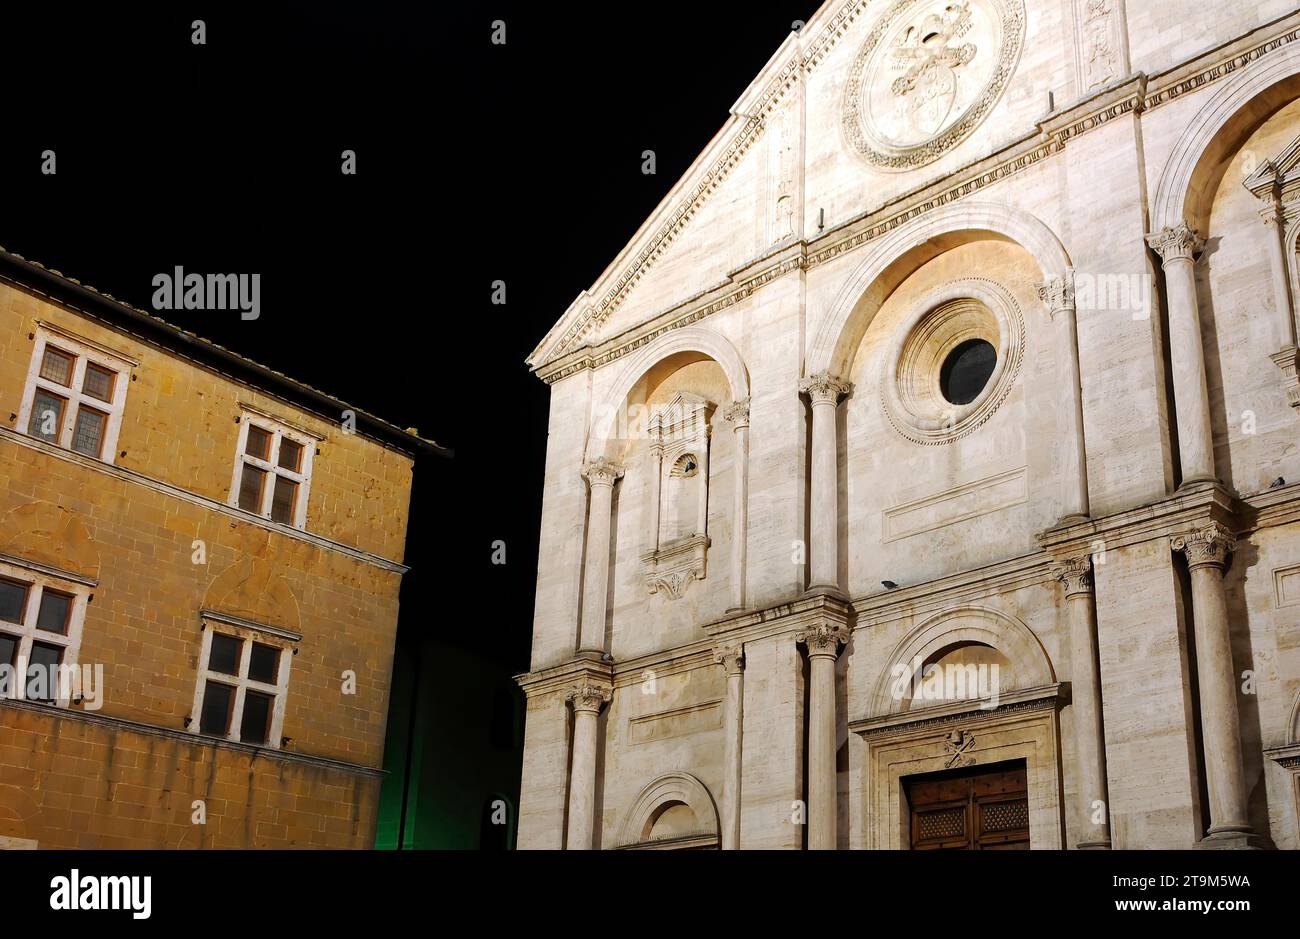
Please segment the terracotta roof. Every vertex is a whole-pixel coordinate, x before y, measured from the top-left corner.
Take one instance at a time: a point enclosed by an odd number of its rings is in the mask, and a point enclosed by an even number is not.
[[[348,409],[356,414],[358,432],[413,454],[422,453],[451,457],[454,453],[431,439],[420,436],[416,428],[402,429],[386,420],[162,319],[153,313],[133,306],[74,278],[0,247],[0,279],[34,291],[78,313],[116,325],[170,350],[231,372],[240,380],[308,410],[319,412],[323,408],[333,411],[329,419]]]

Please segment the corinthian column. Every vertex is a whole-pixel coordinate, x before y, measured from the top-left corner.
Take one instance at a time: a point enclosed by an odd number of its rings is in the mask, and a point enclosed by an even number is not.
[[[1060,277],[1053,278],[1038,287],[1038,295],[1047,308],[1057,330],[1056,346],[1064,353],[1066,365],[1062,406],[1066,412],[1061,425],[1067,429],[1067,466],[1062,478],[1064,483],[1063,521],[1085,520],[1089,514],[1089,501],[1080,370],[1076,321],[1076,311],[1073,270]]]
[[[724,716],[725,749],[724,754],[724,781],[721,818],[721,847],[725,850],[739,849],[742,768],[743,686],[744,657],[742,646],[718,648],[715,652],[715,661],[723,666],[727,683]]]
[[[582,474],[588,480],[590,495],[587,535],[583,609],[579,641],[579,651],[603,651],[608,588],[612,495],[613,485],[624,473],[624,468],[616,462],[602,457],[588,462]]]
[[[810,589],[827,588],[838,592],[838,497],[837,474],[837,406],[840,399],[852,393],[852,384],[823,373],[800,381],[800,391],[808,395],[812,406],[811,500],[810,523]]]
[[[1079,799],[1082,807],[1078,848],[1107,848],[1111,846],[1108,821],[1109,813],[1098,657],[1096,641],[1096,620],[1091,557],[1085,556],[1066,561],[1057,574],[1064,583],[1069,620],[1072,673],[1071,692],[1075,734],[1076,771]]]
[[[745,608],[746,598],[747,529],[749,399],[745,398],[730,405],[724,410],[724,419],[733,425],[735,448],[735,496],[733,514],[733,546],[731,562],[732,596],[731,611]]]
[[[1215,523],[1210,523],[1200,530],[1174,538],[1171,543],[1173,549],[1184,553],[1190,568],[1202,739],[1210,805],[1211,824],[1208,834],[1210,838],[1250,832],[1237,700],[1237,685],[1232,655],[1228,617],[1222,577],[1227,557],[1235,548],[1234,538],[1228,530]]]
[[[1169,318],[1169,334],[1178,436],[1184,485],[1215,481],[1213,445],[1204,359],[1193,261],[1205,245],[1203,239],[1185,224],[1147,236],[1148,245],[1161,257],[1165,275]]]
[[[603,705],[611,700],[611,690],[603,686],[584,684],[570,689],[566,694],[566,700],[571,704],[574,714],[573,751],[570,775],[566,848],[570,850],[589,850],[593,848],[596,765],[598,742],[598,716]]]
[[[808,850],[832,850],[836,848],[837,797],[836,754],[835,662],[841,645],[848,638],[842,626],[822,625],[798,635],[797,641],[806,645],[810,664],[810,679],[808,721]]]

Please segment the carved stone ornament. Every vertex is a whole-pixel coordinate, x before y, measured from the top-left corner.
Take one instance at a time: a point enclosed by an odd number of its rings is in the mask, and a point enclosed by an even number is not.
[[[1162,230],[1146,237],[1147,243],[1161,258],[1164,264],[1174,260],[1194,260],[1204,247],[1205,243],[1195,230],[1184,224]]]
[[[949,754],[944,766],[949,769],[974,765],[976,760],[972,752],[975,748],[976,738],[973,734],[963,730],[955,730],[948,734],[944,741],[943,746],[944,751]]]
[[[847,631],[843,626],[826,624],[822,624],[800,633],[796,637],[796,641],[807,646],[809,656],[829,656],[834,657],[838,655],[840,645],[848,641]]]
[[[1059,277],[1054,277],[1037,287],[1037,293],[1041,301],[1048,309],[1053,320],[1059,312],[1075,309],[1075,290],[1072,273]]]
[[[749,426],[750,404],[750,398],[745,398],[726,406],[723,410],[723,419],[735,428],[745,427]]]
[[[744,666],[743,646],[726,646],[715,649],[714,656],[714,661],[722,665],[727,676],[737,675],[743,672]]]
[[[1229,554],[1234,551],[1236,546],[1235,537],[1224,527],[1216,523],[1211,523],[1196,531],[1177,536],[1171,540],[1171,549],[1185,554],[1190,568],[1209,566],[1223,567]]]
[[[1065,561],[1062,566],[1054,570],[1055,577],[1064,583],[1067,597],[1091,593],[1093,586],[1093,576],[1092,561],[1089,555]]]
[[[592,486],[601,485],[607,485],[612,487],[616,480],[622,477],[625,471],[624,467],[616,461],[604,457],[600,457],[589,462],[584,468],[582,474]]]
[[[813,405],[824,404],[837,404],[839,400],[852,394],[853,388],[852,383],[843,381],[827,373],[820,373],[801,380],[799,386],[800,392],[808,395]]]
[[[842,108],[842,122],[848,146],[876,166],[891,170],[905,170],[929,164],[962,141],[987,117],[1005,89],[1018,63],[1027,28],[1024,0],[896,0],[879,17],[851,65]]]
[[[599,712],[602,707],[612,699],[612,693],[609,688],[590,684],[582,684],[569,689],[565,694],[565,699],[572,704],[575,711],[584,711]]]

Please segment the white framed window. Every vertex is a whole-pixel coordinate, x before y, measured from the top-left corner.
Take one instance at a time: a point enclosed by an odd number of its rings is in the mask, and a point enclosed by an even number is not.
[[[194,701],[188,728],[192,732],[227,740],[280,749],[282,731],[295,636],[255,624],[241,625],[234,618],[205,615]]]
[[[78,653],[91,586],[53,573],[38,565],[30,567],[0,560],[0,666],[8,666],[0,671],[0,697],[45,702],[67,708],[72,693],[81,685],[72,681],[71,673],[77,666]]]
[[[308,497],[313,459],[318,438],[265,416],[246,412],[240,419],[237,452],[228,503],[272,521],[301,529],[306,527]]]
[[[80,340],[66,333],[41,326],[35,334],[33,354],[18,416],[18,429],[31,436],[109,463],[113,463],[133,362],[86,340]]]

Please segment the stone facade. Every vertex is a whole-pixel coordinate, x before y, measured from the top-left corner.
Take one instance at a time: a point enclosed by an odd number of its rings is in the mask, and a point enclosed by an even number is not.
[[[1300,466],[1295,306],[1300,288],[1300,15],[1289,2],[1228,5],[1080,0],[831,0],[782,46],[734,106],[728,123],[597,283],[578,297],[528,361],[550,388],[551,405],[531,672],[518,678],[528,695],[520,847],[894,848],[910,846],[908,787],[916,777],[1009,765],[1024,772],[1023,822],[1033,848],[1300,847]],[[949,390],[963,349],[978,347],[990,362],[969,397]],[[996,690],[932,693],[925,679],[996,674]]]
[[[30,627],[34,587],[72,598],[73,642],[63,648],[62,663],[102,669],[101,700],[92,708],[84,696],[44,703],[10,695],[0,702],[0,843],[40,848],[369,847],[373,844],[413,459],[423,442],[394,428],[381,440],[367,414],[347,433],[339,412],[292,403],[288,379],[257,381],[233,377],[241,362],[227,353],[223,366],[208,349],[181,353],[170,343],[180,332],[7,255],[5,281],[0,284],[0,434],[0,579],[27,592]],[[100,453],[55,431],[49,441],[32,435],[32,374],[45,369],[37,343],[77,356],[70,383],[53,362],[54,392],[89,408],[96,402],[76,393],[83,358],[112,370],[114,394],[123,394]],[[296,460],[310,472],[301,527],[237,505],[231,476],[250,424],[283,428],[311,449]],[[220,737],[199,732],[205,674],[235,686],[208,651],[217,634],[276,651],[278,688],[256,683],[248,657],[234,669],[248,679],[230,707],[245,716]],[[268,725],[248,716],[258,687],[273,697]],[[17,634],[25,615],[0,614],[0,639]],[[61,641],[37,627],[31,645]],[[286,442],[276,459],[283,467],[296,452]],[[355,693],[345,686],[345,671],[354,674]]]

